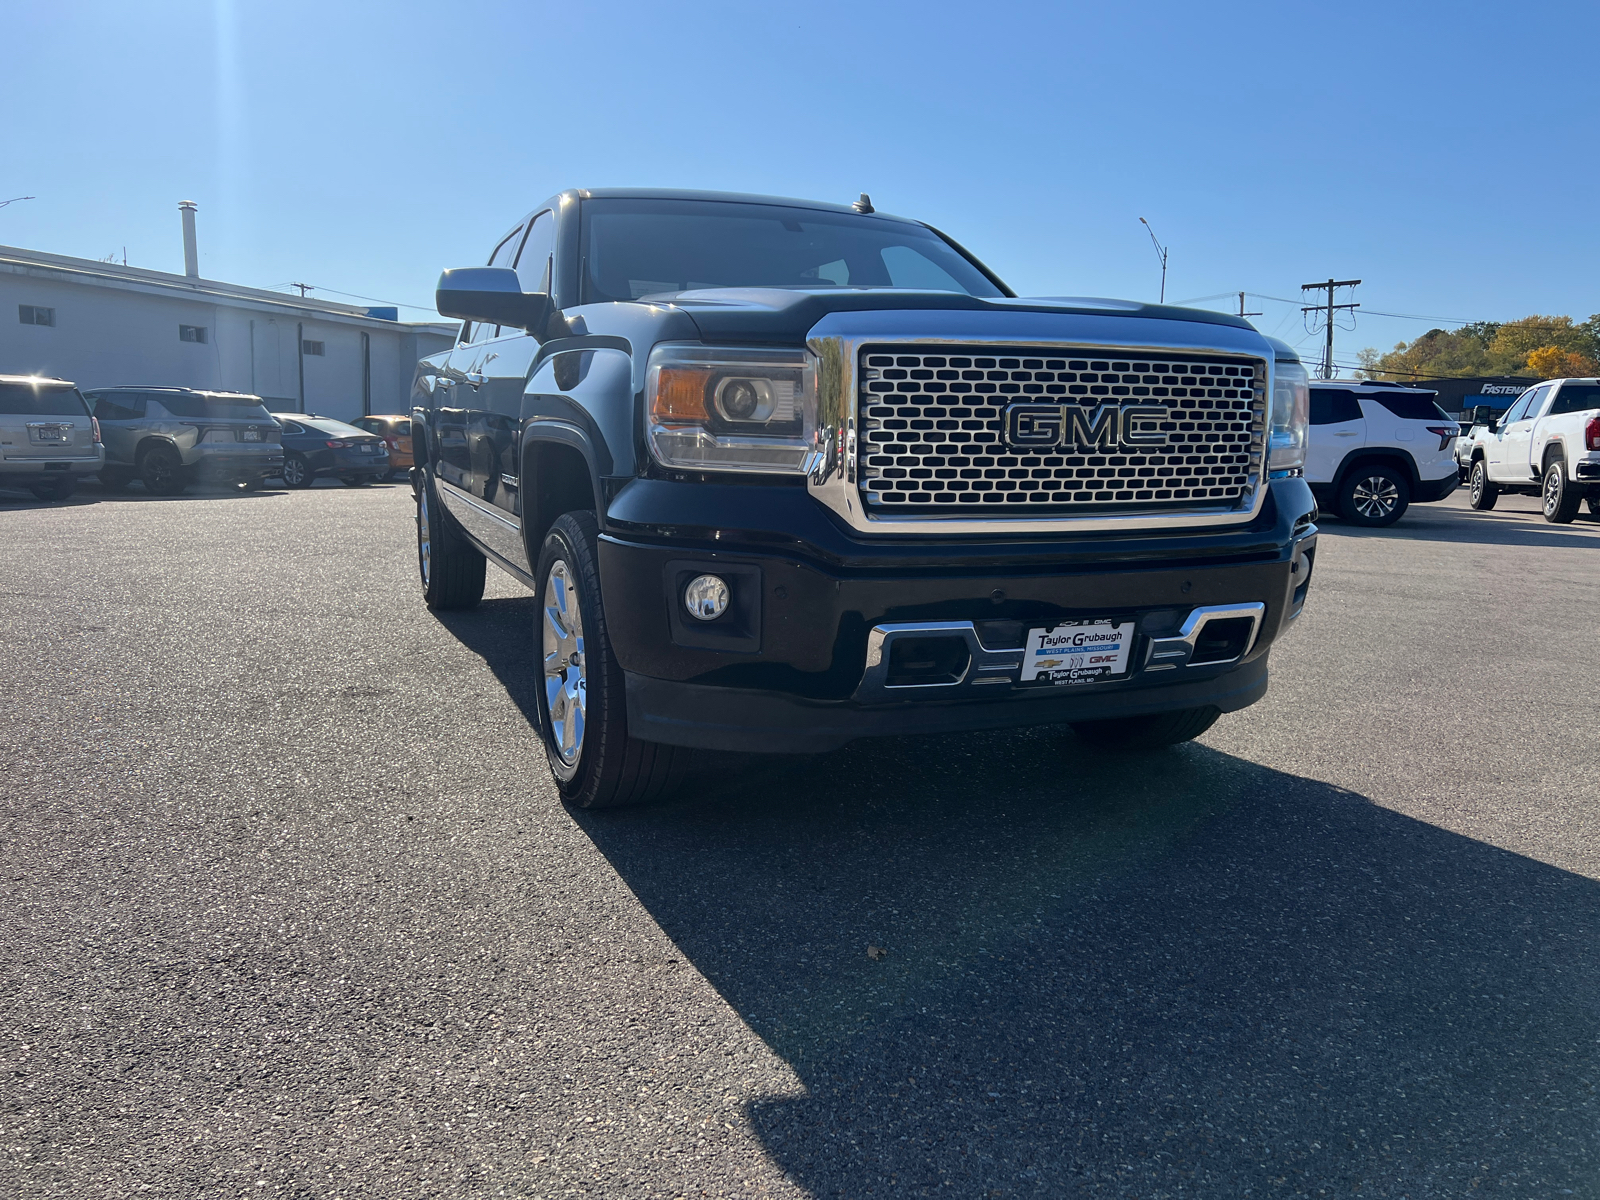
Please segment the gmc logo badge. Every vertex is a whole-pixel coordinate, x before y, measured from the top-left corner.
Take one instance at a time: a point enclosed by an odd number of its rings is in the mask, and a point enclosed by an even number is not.
[[[1004,415],[1004,438],[1008,447],[1019,450],[1063,448],[1085,451],[1112,451],[1120,447],[1135,450],[1163,446],[1169,440],[1158,424],[1169,416],[1168,406],[1151,404],[1102,404],[1092,409],[1076,404],[1019,403],[1008,406]]]

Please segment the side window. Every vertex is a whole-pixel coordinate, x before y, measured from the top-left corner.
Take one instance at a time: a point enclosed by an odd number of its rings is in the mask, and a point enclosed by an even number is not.
[[[1535,388],[1524,393],[1505,411],[1499,422],[1501,429],[1525,415],[1529,402],[1540,389]]]
[[[1600,408],[1600,385],[1568,383],[1561,386],[1555,401],[1547,415],[1557,415]]]
[[[283,435],[300,435],[306,432],[304,428],[292,422],[285,420],[280,420]]]
[[[94,399],[93,415],[98,419],[104,421],[123,421],[140,419],[144,414],[144,402],[142,397],[125,393],[114,393],[98,394]]]
[[[519,226],[496,245],[487,265],[499,267],[512,267],[524,227]],[[498,336],[499,327],[492,324],[465,322],[459,339],[460,343],[479,343]]]
[[[1510,419],[1515,420],[1533,419],[1537,417],[1552,389],[1549,385],[1534,388],[1528,399],[1525,409]]]
[[[1312,387],[1310,394],[1310,424],[1315,425],[1339,424],[1361,419],[1363,415],[1358,401],[1352,393],[1341,389]]]
[[[549,210],[537,215],[529,228],[528,235],[516,261],[516,268],[524,292],[549,292],[551,285],[551,264],[555,225],[553,215]]]

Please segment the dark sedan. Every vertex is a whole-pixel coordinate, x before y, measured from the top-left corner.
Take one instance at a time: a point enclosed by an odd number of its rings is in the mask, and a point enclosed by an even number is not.
[[[275,413],[274,417],[282,427],[284,462],[282,477],[288,488],[306,488],[319,476],[337,477],[348,486],[365,486],[386,477],[391,467],[389,449],[385,439],[340,421],[315,415]]]

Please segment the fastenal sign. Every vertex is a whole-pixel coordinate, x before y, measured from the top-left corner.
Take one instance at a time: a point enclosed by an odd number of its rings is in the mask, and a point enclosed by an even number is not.
[[[1107,403],[1091,408],[1076,404],[1017,403],[1007,407],[1004,416],[1004,436],[1008,447],[1019,450],[1035,450],[1057,448],[1085,451],[1110,451],[1120,448],[1135,450],[1164,446],[1169,438],[1160,425],[1169,415],[1168,406],[1144,403],[1123,405]]]

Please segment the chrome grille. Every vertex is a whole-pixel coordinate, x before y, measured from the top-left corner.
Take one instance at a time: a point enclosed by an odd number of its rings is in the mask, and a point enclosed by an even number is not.
[[[1253,494],[1260,481],[1265,409],[1266,364],[1254,358],[1190,354],[1143,354],[1087,349],[1075,352],[975,346],[922,350],[914,347],[866,346],[860,354],[860,489],[872,510],[953,514],[1002,508],[1084,513],[1169,508],[1226,508]],[[1169,413],[1156,427],[1166,434],[1166,445],[1148,448],[1098,447],[1087,452],[1074,448],[1022,451],[1006,446],[1003,431],[1005,406],[1018,402],[1077,404],[1088,409],[1125,400],[1163,405]]]

